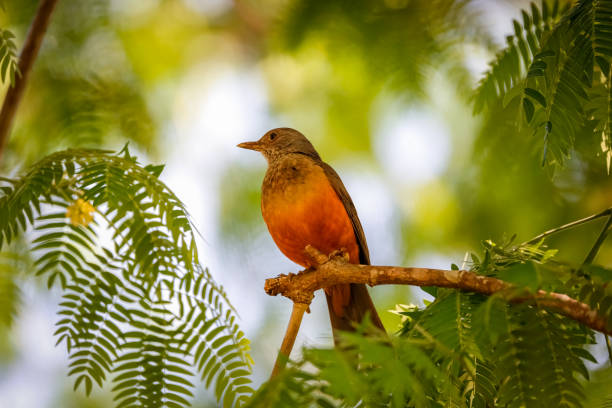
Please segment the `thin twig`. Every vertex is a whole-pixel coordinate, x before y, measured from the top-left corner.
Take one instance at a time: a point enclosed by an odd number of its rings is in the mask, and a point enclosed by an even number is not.
[[[336,256],[312,269],[296,274],[284,275],[266,280],[265,289],[269,295],[282,295],[298,303],[310,303],[303,300],[311,296],[316,290],[339,284],[355,283],[373,286],[387,284],[399,284],[421,286],[433,286],[451,288],[489,295],[504,293],[510,302],[516,303],[533,301],[541,306],[549,308],[597,331],[607,334],[612,334],[612,328],[607,327],[607,320],[586,304],[560,293],[540,291],[533,293],[518,292],[520,288],[496,278],[484,276],[465,270],[445,270],[425,268],[410,268],[391,266],[360,265],[347,263],[344,258]],[[320,252],[309,246],[306,250],[317,256]]]
[[[602,217],[612,215],[612,208],[609,208],[601,212],[579,220],[574,221],[556,228],[546,231],[527,241],[520,245],[526,245],[535,243],[548,236],[583,224]]]
[[[610,226],[612,225],[612,213],[609,217],[595,243],[589,252],[582,265],[590,265],[594,260],[601,246],[604,242],[610,230]]]
[[[49,23],[52,12],[58,1],[59,0],[41,0],[31,25],[18,60],[19,75],[16,76],[14,86],[10,87],[7,92],[0,113],[0,159],[6,145],[15,114],[22,96],[32,67],[41,45],[45,33]]]
[[[309,304],[299,303],[294,302],[291,317],[279,352],[270,378],[275,377],[286,364],[288,360],[299,330],[304,312],[309,308]]]

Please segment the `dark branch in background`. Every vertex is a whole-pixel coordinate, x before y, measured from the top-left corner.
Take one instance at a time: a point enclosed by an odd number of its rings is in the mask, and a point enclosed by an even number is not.
[[[8,89],[0,114],[0,158],[1,158],[7,142],[16,111],[24,91],[30,72],[39,50],[45,33],[49,23],[52,12],[58,1],[59,0],[41,0],[29,30],[20,55],[18,63],[19,72],[15,79],[14,85]]]
[[[521,288],[496,278],[479,275],[473,272],[462,270],[445,270],[425,268],[410,268],[404,267],[349,264],[346,254],[327,256],[309,245],[306,250],[318,266],[295,274],[284,275],[266,280],[264,289],[268,295],[274,296],[280,294],[292,300],[295,306],[301,304],[304,309],[308,306],[316,290],[339,284],[367,284],[371,286],[387,284],[398,284],[420,286],[431,286],[451,288],[488,295],[499,293],[505,294],[510,302],[517,303],[532,302],[555,311],[597,331],[610,335],[612,331],[606,324],[606,319],[587,305],[563,294],[539,290],[534,293],[518,292]],[[281,349],[284,358],[288,357],[291,349]],[[288,327],[294,327],[293,318]],[[287,342],[288,332],[283,343]],[[274,375],[279,367],[275,366]]]
[[[590,265],[594,260],[599,250],[607,237],[612,225],[612,207],[600,213],[591,217],[595,217],[607,215],[608,217],[606,222],[603,228],[596,241],[583,262],[583,266],[586,265]],[[609,359],[612,361],[612,344],[611,346],[609,335],[606,333],[604,336]]]
[[[604,242],[610,230],[612,223],[612,214],[610,214],[601,232],[592,248],[589,252],[582,265],[587,265],[591,264],[594,260],[601,246]]]

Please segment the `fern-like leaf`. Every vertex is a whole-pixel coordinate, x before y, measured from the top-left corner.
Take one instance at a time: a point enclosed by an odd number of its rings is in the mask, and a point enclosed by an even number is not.
[[[0,198],[0,243],[9,243],[31,224],[35,226],[32,242],[37,274],[46,278],[48,286],[60,286],[63,291],[56,334],[59,343],[65,344],[69,353],[70,375],[75,377],[75,388],[83,385],[87,393],[113,376],[116,406],[179,407],[189,406],[195,373],[199,373],[206,385],[212,387],[217,398],[225,406],[239,405],[251,394],[248,343],[236,322],[236,315],[223,290],[199,264],[194,232],[183,204],[158,178],[162,166],[141,167],[125,147],[119,154],[96,150],[70,150],[52,154],[36,164],[20,179],[5,179]],[[111,230],[112,248],[102,247],[98,233],[103,227]]]
[[[498,356],[496,367],[497,374],[501,381],[498,397],[501,405],[512,407],[548,406],[565,407],[581,407],[584,397],[582,385],[577,376],[589,377],[581,357],[589,354],[581,347],[590,342],[587,332],[561,317],[529,307],[512,308],[505,308],[505,326],[508,330],[494,350]],[[534,364],[539,368],[534,371]]]
[[[578,136],[600,142],[592,143],[591,149],[604,152],[608,172],[612,161],[610,85],[610,67],[612,59],[612,24],[610,17],[612,10],[612,2],[608,0],[584,0],[576,2],[571,8],[558,6],[556,1],[551,9],[544,0],[540,9],[532,4],[530,14],[523,12],[523,23],[514,22],[515,34],[508,38],[508,45],[491,64],[491,68],[482,80],[476,94],[474,109],[479,112],[498,103],[502,98],[507,103],[509,99],[520,98],[520,105],[527,123],[542,142],[542,162],[555,166],[560,165],[569,157]],[[596,138],[591,137],[594,130]]]
[[[542,1],[540,9],[532,2],[530,6],[530,12],[522,10],[522,22],[513,19],[514,34],[506,38],[506,48],[499,53],[490,65],[490,69],[480,81],[476,93],[474,101],[474,111],[479,112],[490,107],[514,88],[522,83],[527,74],[534,75],[546,67],[541,64],[532,65],[532,61],[541,51],[542,44],[552,31],[563,15],[567,10],[567,6],[560,6],[558,0],[555,0],[552,6],[546,1]]]
[[[0,252],[0,333],[11,327],[17,312],[17,309],[21,301],[21,292],[18,286],[17,281],[23,270],[26,270],[28,266],[27,257],[23,254],[16,250]]]
[[[14,42],[15,36],[10,30],[4,29],[0,29],[0,77],[5,84],[8,81],[11,85],[14,85],[16,76],[19,72],[16,53],[16,46]]]

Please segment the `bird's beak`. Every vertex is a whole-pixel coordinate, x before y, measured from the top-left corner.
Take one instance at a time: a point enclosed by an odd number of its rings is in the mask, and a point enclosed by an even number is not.
[[[238,147],[251,150],[259,151],[261,150],[261,146],[259,142],[257,141],[253,142],[244,142],[237,145],[237,147]]]

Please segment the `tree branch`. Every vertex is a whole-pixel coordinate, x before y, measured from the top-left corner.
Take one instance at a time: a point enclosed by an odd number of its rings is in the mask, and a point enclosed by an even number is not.
[[[15,114],[24,91],[30,72],[39,50],[45,33],[49,23],[52,12],[58,0],[41,0],[31,25],[18,60],[19,75],[16,76],[14,86],[10,87],[7,92],[0,113],[0,159],[4,150]]]
[[[544,232],[529,240],[520,245],[533,244],[548,236],[565,230],[570,229],[583,224],[602,217],[606,216],[610,216],[612,213],[612,207],[601,212],[569,223],[552,229]]]
[[[612,223],[612,215],[609,215],[607,220],[602,230],[595,243],[589,252],[582,265],[590,265],[594,260],[599,250],[606,239],[611,227]]]
[[[275,278],[267,279],[265,283],[265,290],[268,295],[274,296],[280,294],[290,299],[295,303],[309,304],[313,294],[316,290],[343,283],[367,284],[371,286],[390,284],[445,287],[489,295],[507,292],[509,301],[515,303],[532,302],[555,311],[604,334],[612,335],[612,329],[607,327],[606,318],[585,304],[563,294],[539,290],[534,293],[517,295],[516,289],[520,288],[496,278],[479,275],[473,272],[462,270],[445,270],[425,268],[412,268],[389,266],[378,266],[351,264],[342,256],[327,257],[309,245],[306,250],[319,264],[316,268],[308,269],[297,274],[281,275]]]
[[[303,315],[308,308],[309,300],[308,304],[295,302],[293,304],[292,312],[285,335],[272,372],[271,374],[271,378],[275,377],[286,364],[288,360],[300,327]]]

